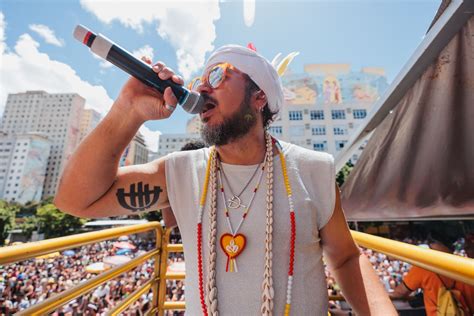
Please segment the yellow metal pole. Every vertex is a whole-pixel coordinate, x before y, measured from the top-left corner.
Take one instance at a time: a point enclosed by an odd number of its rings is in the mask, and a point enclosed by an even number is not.
[[[162,236],[162,241],[161,246],[163,250],[160,260],[159,281],[158,302],[158,316],[164,316],[164,304],[166,297],[166,277],[168,258],[168,249],[169,239],[172,228],[167,228]]]
[[[354,240],[361,246],[383,253],[387,255],[412,264],[425,269],[474,286],[474,259],[467,258],[417,246],[372,235],[355,231],[351,231]]]
[[[183,252],[183,245],[181,244],[168,244],[167,248],[168,250],[168,252]]]
[[[39,315],[44,315],[49,313],[58,307],[98,286],[103,283],[132,269],[149,259],[159,254],[159,249],[155,249],[144,254],[124,264],[103,273],[88,281],[82,283],[70,289],[53,296],[23,311],[14,315],[34,316]]]
[[[49,253],[78,247],[126,235],[139,233],[162,227],[158,222],[151,222],[149,223],[141,224],[130,226],[114,228],[95,232],[86,233],[63,237],[28,243],[19,245],[4,247],[0,248],[0,265],[4,265],[15,262],[29,259]]]
[[[153,281],[152,288],[153,296],[150,314],[155,315],[158,310],[159,302],[159,285],[160,277],[159,273],[160,269],[159,267],[160,263],[160,259],[163,255],[163,251],[162,251],[161,251],[159,255],[155,256],[154,261],[154,268],[153,277],[154,283]],[[160,228],[156,230],[156,234],[155,247],[163,250],[162,247],[162,239],[164,235],[163,229],[160,225]]]
[[[166,279],[169,280],[184,280],[185,278],[185,273],[183,272],[170,272],[166,273]]]
[[[123,311],[132,303],[139,299],[141,295],[147,292],[151,288],[154,281],[155,280],[151,279],[148,281],[142,286],[136,290],[131,294],[124,300],[117,305],[106,314],[109,316],[114,316],[118,315]]]
[[[163,306],[165,310],[185,310],[185,302],[183,301],[176,302],[172,301],[169,301],[165,302],[164,306]]]

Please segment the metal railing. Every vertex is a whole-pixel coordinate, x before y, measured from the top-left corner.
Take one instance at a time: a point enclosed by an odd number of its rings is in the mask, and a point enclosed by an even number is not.
[[[135,234],[154,230],[156,234],[156,244],[155,248],[132,260],[102,273],[87,281],[79,284],[67,290],[57,294],[23,311],[16,314],[19,315],[42,315],[47,314],[75,298],[84,294],[104,283],[134,268],[148,260],[155,258],[153,275],[150,281],[146,283],[139,289],[134,292],[122,302],[109,312],[109,315],[116,315],[121,311],[125,309],[143,294],[151,288],[153,292],[152,311],[159,310],[159,293],[161,288],[166,286],[166,281],[160,277],[166,269],[166,260],[162,259],[161,252],[168,253],[161,250],[168,247],[162,243],[168,240],[162,236],[169,236],[170,231],[164,232],[160,224],[156,222],[142,224],[131,226],[108,229],[100,231],[80,234],[1,248],[0,251],[0,265],[3,265],[33,258],[50,253],[78,247],[110,239],[117,238],[123,235]]]
[[[155,258],[153,277],[110,310],[107,315],[117,315],[151,289],[153,293],[152,305],[146,315],[163,315],[164,310],[185,310],[185,302],[165,301],[166,289],[166,280],[185,280],[185,273],[167,273],[167,261],[169,252],[183,252],[183,246],[179,244],[169,244],[170,229],[164,230],[158,222],[149,223],[110,229],[18,245],[0,248],[0,265],[3,265],[33,258],[46,254],[86,245],[122,236],[154,230],[156,234],[156,245],[154,249],[126,263],[100,274],[96,277],[58,294],[17,314],[20,315],[42,315],[50,312],[65,304],[71,300],[86,293],[100,285],[134,268],[148,260]],[[351,231],[353,237],[359,246],[365,247],[434,272],[474,286],[474,259],[466,258],[404,243],[355,231]],[[334,300],[344,300],[341,296],[329,297]]]
[[[465,283],[474,286],[474,259],[467,258],[417,246],[372,235],[355,231],[351,231],[353,237],[358,245],[384,254],[409,263],[422,268]]]

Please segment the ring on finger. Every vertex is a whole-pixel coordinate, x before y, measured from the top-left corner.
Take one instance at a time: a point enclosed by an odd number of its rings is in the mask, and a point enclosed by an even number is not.
[[[165,104],[165,107],[168,111],[173,112],[174,111],[176,107],[174,107],[168,104]]]

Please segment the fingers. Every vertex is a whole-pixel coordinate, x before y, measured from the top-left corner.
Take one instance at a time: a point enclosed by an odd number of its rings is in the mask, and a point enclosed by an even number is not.
[[[178,84],[183,85],[184,83],[183,79],[179,76],[175,74],[173,70],[165,65],[165,64],[161,62],[158,62],[154,64],[152,68],[155,73],[157,73],[160,79],[165,80],[171,79],[174,82]]]
[[[148,64],[151,64],[152,62],[150,58],[146,56],[142,56],[141,59],[143,61]]]
[[[165,89],[163,96],[165,105],[170,105],[168,106],[176,107],[178,103],[178,101],[171,88],[169,87]]]

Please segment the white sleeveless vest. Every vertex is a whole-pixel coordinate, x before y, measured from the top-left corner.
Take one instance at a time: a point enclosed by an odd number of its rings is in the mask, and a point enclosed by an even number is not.
[[[283,148],[295,205],[296,234],[295,263],[291,315],[326,315],[328,300],[319,231],[331,218],[335,203],[335,170],[332,156],[326,153],[313,151],[291,144],[280,141]],[[221,315],[260,315],[261,299],[261,286],[263,277],[264,259],[265,218],[266,174],[264,174],[252,206],[239,232],[245,235],[247,242],[245,249],[237,258],[238,273],[225,272],[227,258],[218,244],[217,248],[217,280],[219,311]],[[199,200],[201,195],[209,149],[204,148],[199,150],[171,153],[166,158],[166,183],[169,200],[182,236],[186,268],[185,295],[187,315],[202,315],[199,295],[198,282],[196,229]],[[279,156],[274,156],[274,167],[273,281],[275,294],[274,301],[274,314],[283,314],[286,297],[287,278],[289,259],[290,222],[288,201],[283,180],[280,160]],[[252,175],[257,165],[250,166],[223,164],[224,171],[235,194],[239,193]],[[209,227],[210,191],[208,194],[203,219],[203,243],[204,283],[207,279]],[[218,241],[223,233],[230,233],[225,218],[222,199],[218,191],[217,202],[217,213]],[[241,197],[243,204],[247,205],[252,195],[259,173],[254,178]],[[233,229],[237,227],[244,209],[229,209]],[[230,199],[229,187],[224,181],[224,187]]]

